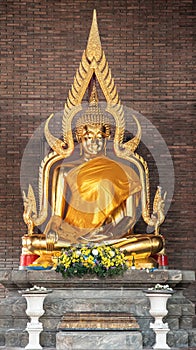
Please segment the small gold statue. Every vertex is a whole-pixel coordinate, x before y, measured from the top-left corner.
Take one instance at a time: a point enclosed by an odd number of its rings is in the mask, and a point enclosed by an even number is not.
[[[93,20],[86,50],[83,52],[82,61],[74,79],[74,83],[68,96],[63,115],[63,141],[54,137],[49,130],[49,123],[53,115],[50,116],[45,125],[45,134],[47,142],[54,151],[42,161],[40,176],[40,211],[37,215],[35,198],[32,187],[29,187],[28,195],[24,195],[24,220],[28,227],[28,234],[23,237],[23,249],[32,251],[39,255],[38,264],[43,264],[46,256],[57,256],[63,247],[81,243],[85,244],[90,243],[113,245],[123,250],[131,263],[134,257],[136,267],[151,267],[157,264],[151,257],[161,251],[164,247],[164,239],[159,233],[160,226],[165,219],[164,208],[165,194],[162,198],[161,190],[159,186],[155,196],[152,216],[149,211],[149,187],[148,168],[146,162],[135,151],[141,139],[141,128],[137,118],[133,116],[138,128],[136,136],[130,141],[123,143],[125,123],[123,109],[103,51],[101,45],[97,24],[95,10]],[[155,228],[154,234],[134,234],[134,226],[136,222],[136,210],[141,201],[143,221]],[[114,119],[116,130],[113,138],[114,158],[107,157],[107,141],[111,136],[110,125],[105,112],[111,114]],[[69,157],[74,151],[74,144],[72,128],[72,123],[74,116],[76,120],[76,137],[81,149],[80,159],[70,162]],[[106,99],[107,105],[106,111],[102,111],[99,105],[95,81],[97,79]],[[91,91],[88,109],[82,116],[77,117],[77,113],[83,109],[81,103],[86,90],[90,85]],[[40,234],[33,234],[34,227],[46,223],[44,232]],[[48,220],[49,210],[49,199],[52,212]],[[135,165],[135,171],[131,165]]]

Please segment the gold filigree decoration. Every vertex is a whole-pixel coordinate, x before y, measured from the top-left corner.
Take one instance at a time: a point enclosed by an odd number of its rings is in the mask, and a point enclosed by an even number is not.
[[[141,126],[138,120],[135,115],[132,115],[132,116],[135,121],[137,125],[137,133],[134,138],[124,144],[123,146],[131,152],[134,152],[137,148],[140,142],[141,138],[142,131],[141,130]]]
[[[84,132],[84,127],[87,125],[98,125],[104,127],[104,134],[107,139],[110,135],[110,126],[108,118],[105,115],[103,110],[99,107],[98,100],[98,96],[95,82],[94,80],[93,86],[89,100],[89,105],[84,115],[77,119],[76,126],[76,133],[78,141],[79,143]]]
[[[160,227],[163,222],[164,222],[165,218],[165,203],[167,192],[164,192],[163,197],[162,194],[162,189],[159,185],[157,188],[153,203],[153,212],[151,216],[150,220],[148,223],[149,225],[154,227],[155,229],[155,235],[158,235],[159,233]]]
[[[33,189],[31,185],[29,185],[27,197],[24,191],[23,192],[23,197],[24,207],[23,218],[25,223],[26,223],[28,230],[28,234],[31,235],[33,234],[34,224],[34,219],[37,215],[36,201]]]
[[[86,49],[83,53],[81,62],[74,78],[74,82],[68,94],[67,100],[65,104],[62,123],[63,135],[63,142],[56,139],[50,135],[48,124],[51,119],[51,116],[46,124],[45,132],[47,140],[52,149],[56,151],[59,154],[65,154],[73,151],[74,147],[72,128],[72,120],[77,112],[83,108],[81,106],[82,100],[92,78],[93,74],[95,74],[106,100],[107,104],[106,110],[112,114],[115,120],[116,126],[114,141],[116,147],[121,147],[123,141],[125,126],[123,107],[119,98],[117,90],[104,52],[102,48],[98,28],[96,14],[96,10],[94,10],[92,23]],[[132,152],[134,152],[140,142],[141,134],[139,131],[141,129],[136,117],[133,117],[137,124],[138,128],[137,135],[131,140],[124,144],[124,148],[128,149]],[[78,106],[77,110],[74,108]]]
[[[96,10],[94,10],[93,15],[93,19],[91,28],[87,45],[86,50],[86,55],[91,63],[94,57],[97,62],[100,60],[100,59],[102,55],[102,50],[100,38],[97,23],[96,14]]]
[[[52,119],[54,115],[52,113],[49,118],[48,118],[46,122],[44,132],[45,130],[45,136],[48,143],[53,150],[57,153],[65,157],[69,155],[70,151],[68,148],[66,150],[66,145],[64,142],[57,138],[52,135],[49,130],[49,123],[51,119]]]
[[[71,117],[70,112],[74,105],[75,106],[80,105],[93,74],[95,75],[107,102],[107,106],[106,110],[113,115],[116,125],[114,140],[116,147],[121,147],[123,141],[125,126],[123,107],[119,98],[117,90],[104,52],[102,48],[98,28],[96,15],[96,11],[94,9],[93,15],[93,19],[89,36],[86,49],[83,53],[81,62],[74,78],[74,82],[71,91],[68,95],[68,98],[65,104],[63,119],[62,123],[63,131],[63,138],[65,143],[73,147],[73,144],[71,134],[73,113]],[[138,146],[140,134],[137,132],[137,137],[133,139],[132,145],[130,140],[126,147],[130,149],[133,153]]]

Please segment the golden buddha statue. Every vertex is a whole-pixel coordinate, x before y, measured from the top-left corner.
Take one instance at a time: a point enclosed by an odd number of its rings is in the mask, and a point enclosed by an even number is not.
[[[48,251],[50,256],[64,247],[80,243],[84,244],[91,243],[112,245],[123,250],[130,261],[134,258],[137,267],[150,267],[156,264],[151,257],[160,252],[164,247],[164,239],[159,233],[159,228],[164,219],[164,195],[163,198],[159,187],[154,197],[153,215],[149,211],[149,187],[148,168],[146,162],[135,151],[141,139],[141,128],[137,118],[133,116],[138,128],[137,136],[123,144],[124,128],[124,112],[101,45],[97,25],[95,10],[93,20],[86,50],[83,54],[82,61],[76,75],[65,106],[62,124],[63,128],[63,141],[54,137],[49,130],[49,123],[53,116],[52,114],[48,119],[45,126],[45,137],[53,151],[42,162],[40,174],[40,211],[37,215],[36,202],[33,189],[29,184],[28,196],[24,195],[24,220],[28,227],[28,234],[23,237],[23,252],[31,251],[41,256],[38,263],[43,260]],[[136,222],[136,209],[141,202],[143,220],[149,225],[156,229],[153,234],[134,234],[134,226]],[[115,133],[113,139],[114,157],[107,157],[107,143],[111,135],[110,124],[105,112],[109,113],[115,119]],[[73,118],[76,118],[76,137],[81,149],[81,154],[79,158],[71,162],[69,158],[74,151],[74,144],[72,128]],[[107,107],[105,111],[100,108],[96,88],[95,79],[96,77],[106,99]],[[82,109],[81,103],[86,90],[90,85],[91,89],[89,104],[86,112],[81,116],[77,116]],[[44,223],[46,224],[43,233],[35,234],[33,229]]]

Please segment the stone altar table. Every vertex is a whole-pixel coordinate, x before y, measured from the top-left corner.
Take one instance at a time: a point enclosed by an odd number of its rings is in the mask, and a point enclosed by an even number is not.
[[[183,290],[196,279],[193,271],[168,270],[156,270],[153,272],[148,272],[144,270],[128,270],[123,276],[104,279],[100,279],[96,277],[88,276],[80,278],[63,279],[61,275],[52,270],[50,271],[26,271],[10,270],[0,269],[0,282],[4,285],[7,290],[7,298],[1,300],[0,305],[0,346],[11,347],[25,347],[28,342],[28,335],[25,330],[28,319],[25,313],[26,305],[25,299],[19,295],[18,290],[28,288],[34,285],[42,286],[53,289],[53,293],[47,296],[44,303],[45,314],[40,319],[43,324],[43,331],[41,334],[41,345],[44,347],[56,347],[56,340],[60,334],[59,325],[63,317],[69,313],[75,314],[86,312],[93,314],[105,312],[109,314],[114,313],[130,313],[136,320],[140,329],[144,348],[152,346],[155,341],[155,336],[153,331],[150,327],[150,323],[153,319],[149,312],[150,305],[149,300],[146,296],[144,290],[149,287],[153,287],[157,283],[164,284],[168,284],[175,289],[175,293],[168,301],[168,315],[166,320],[169,326],[170,330],[168,334],[168,345],[171,347],[181,348],[196,347],[196,330],[192,328],[192,320],[195,314],[195,309],[193,304],[183,296]]]
[[[129,313],[115,312],[81,312],[65,313],[58,327],[59,332],[57,333],[56,342],[56,350],[69,350],[71,349],[84,350],[100,349],[103,350],[129,350],[133,349],[142,350],[143,346],[142,336],[139,330],[139,326],[134,317],[132,317]]]

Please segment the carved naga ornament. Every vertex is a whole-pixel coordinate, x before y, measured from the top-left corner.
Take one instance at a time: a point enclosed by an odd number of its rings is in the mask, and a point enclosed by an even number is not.
[[[67,100],[65,103],[62,121],[63,141],[52,135],[49,123],[54,116],[53,114],[47,119],[44,132],[47,141],[53,151],[49,155],[44,158],[40,167],[39,180],[39,213],[37,214],[35,199],[31,185],[27,198],[24,194],[25,204],[25,212],[24,217],[30,228],[28,233],[31,234],[33,230],[31,225],[38,226],[46,221],[48,213],[48,200],[49,178],[51,167],[58,161],[69,157],[74,150],[74,143],[72,129],[72,122],[75,115],[82,110],[82,101],[85,93],[90,83],[93,76],[95,76],[105,97],[107,103],[106,112],[110,113],[113,117],[116,125],[114,137],[114,151],[116,156],[127,160],[137,167],[142,185],[141,199],[142,207],[142,215],[145,222],[149,225],[154,226],[158,222],[150,216],[149,174],[147,164],[143,158],[135,152],[141,140],[141,126],[135,115],[132,116],[137,126],[137,133],[132,139],[123,144],[123,140],[125,129],[125,123],[123,106],[120,101],[116,86],[106,59],[105,54],[102,48],[97,23],[96,10],[94,10],[92,23],[86,49],[84,50],[79,67],[75,75],[73,84],[68,94]],[[157,203],[157,197],[161,199],[160,189],[158,189],[155,198]],[[29,212],[31,217],[27,218]]]

